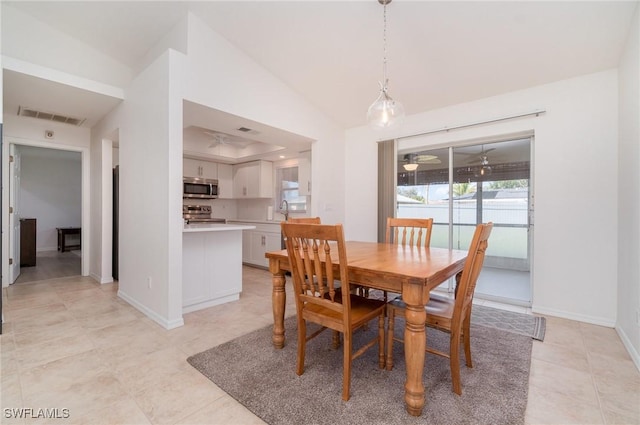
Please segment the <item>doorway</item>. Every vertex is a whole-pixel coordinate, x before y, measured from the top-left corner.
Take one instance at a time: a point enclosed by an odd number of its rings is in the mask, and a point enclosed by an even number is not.
[[[467,250],[477,224],[492,221],[494,225],[483,269],[476,288],[476,297],[529,307],[531,303],[531,271],[533,200],[531,166],[532,136],[489,143],[428,149],[398,150],[398,163],[396,205],[396,217],[434,217],[431,246]],[[453,281],[443,284],[442,289],[453,291]]]
[[[60,249],[58,228],[81,228],[83,219],[83,152],[76,150],[65,150],[46,147],[10,143],[9,173],[10,227],[8,234],[11,261],[7,284],[18,284],[54,278],[83,274],[83,253],[80,235],[74,235],[75,241],[67,240],[67,245],[75,245],[72,249]]]

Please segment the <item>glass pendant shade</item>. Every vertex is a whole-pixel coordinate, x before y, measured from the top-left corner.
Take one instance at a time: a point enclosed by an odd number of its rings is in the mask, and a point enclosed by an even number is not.
[[[408,171],[413,171],[417,170],[418,166],[418,164],[414,163],[408,163],[410,164],[405,164],[404,163],[403,168]]]
[[[487,165],[483,165],[480,171],[480,175],[483,176],[487,176],[491,175],[492,171],[492,169],[491,167]]]
[[[382,129],[391,127],[401,122],[405,114],[403,105],[401,103],[394,100],[387,94],[386,88],[382,88],[379,96],[373,104],[368,108],[367,119],[368,123],[373,127]]]

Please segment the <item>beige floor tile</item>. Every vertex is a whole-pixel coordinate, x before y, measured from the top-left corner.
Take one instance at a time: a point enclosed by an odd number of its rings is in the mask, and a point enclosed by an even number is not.
[[[146,354],[138,357],[136,364],[126,368],[119,368],[113,371],[114,374],[128,393],[133,394],[139,393],[148,389],[164,385],[168,376],[191,372],[191,366],[187,363],[185,354],[173,347],[169,347],[164,349]],[[144,364],[144,368],[140,368],[140,364]]]
[[[139,319],[122,324],[117,324],[100,329],[88,332],[88,336],[95,345],[99,347],[120,346],[126,345],[137,338],[156,335],[161,336],[163,332],[160,327],[156,326],[149,320]]]
[[[578,324],[569,320],[546,317],[546,322],[547,322],[544,342],[547,343],[547,342],[565,346],[577,350],[586,350],[583,334]]]
[[[600,394],[600,402],[603,410],[613,416],[631,418],[635,418],[636,421],[631,423],[640,424],[640,391],[635,391],[633,392],[621,392],[614,394],[610,393],[606,394]]]
[[[579,349],[545,341],[542,343],[534,343],[532,349],[532,359],[542,360],[560,366],[562,366],[578,370],[586,373],[590,373],[590,367],[586,350]]]
[[[177,422],[176,425],[264,425],[266,423],[228,395],[224,396],[187,417]]]
[[[106,328],[111,326],[120,325],[125,325],[130,322],[138,320],[137,316],[127,311],[120,310],[113,312],[99,313],[82,318],[77,319],[78,324],[82,327],[89,330]]]
[[[17,309],[9,311],[5,311],[6,304],[3,304],[3,313],[5,317],[5,326],[8,322],[14,325],[14,329],[19,329],[21,322],[33,321],[36,323],[41,323],[45,324],[48,316],[54,315],[67,310],[63,302],[59,302],[40,306],[35,305],[24,309]]]
[[[38,331],[53,326],[61,324],[67,324],[75,319],[72,315],[61,303],[57,305],[50,305],[51,308],[41,314],[35,314],[18,318],[12,318],[13,328],[13,332],[17,334],[29,331]]]
[[[622,415],[615,412],[611,412],[605,409],[604,412],[605,420],[607,425],[636,425],[640,424],[640,416],[635,416],[631,417]]]
[[[6,333],[0,336],[0,377],[6,374],[17,373],[19,369],[16,354],[16,348],[12,333]],[[3,330],[6,332],[11,332],[7,330]]]
[[[530,387],[534,387],[543,389],[550,394],[554,394],[558,396],[566,396],[575,399],[575,401],[584,404],[598,405],[598,399],[593,379],[590,373],[579,371],[569,367],[561,366],[541,360],[532,359],[530,373]]]
[[[117,303],[114,303],[113,299],[107,296],[104,296],[98,299],[90,298],[79,299],[74,302],[68,302],[66,305],[68,311],[77,319],[81,319],[93,316],[98,314],[109,313],[116,314],[123,311],[129,312],[130,309],[125,308]]]
[[[145,389],[133,395],[136,402],[153,424],[172,424],[187,417],[223,396],[225,393],[194,369],[193,372],[182,372],[170,375],[165,375],[151,387]]]
[[[23,349],[18,348],[17,355],[20,370],[22,371],[48,363],[60,359],[89,351],[96,347],[83,334],[52,340],[42,344],[29,345]]]
[[[76,321],[71,319],[62,321],[46,326],[39,327],[35,326],[30,326],[27,330],[14,332],[14,339],[17,349],[22,350],[29,346],[41,345],[50,341],[55,344],[58,340],[81,336],[84,337],[84,331]]]
[[[629,360],[630,357],[616,331],[612,328],[582,323],[579,325],[584,336],[585,345],[590,353],[606,353],[606,355],[622,360]]]
[[[24,388],[23,392],[28,396],[38,393],[45,393],[51,391],[65,391],[73,387],[76,383],[106,374],[110,370],[99,350],[96,349],[66,357],[50,362],[44,365],[28,369],[21,372],[21,380]]]
[[[139,407],[132,398],[126,398],[103,408],[89,411],[85,414],[81,415],[72,416],[69,423],[73,424],[110,425],[150,425],[151,423]]]
[[[135,337],[125,341],[119,340],[109,344],[107,340],[103,340],[99,349],[102,354],[106,364],[115,371],[119,371],[125,369],[141,365],[140,359],[144,358],[147,354],[162,350],[171,346],[170,345],[166,336],[155,332],[142,333]]]
[[[584,402],[576,400],[573,396],[560,393],[556,391],[549,391],[544,387],[534,386],[530,386],[529,391],[527,407],[525,417],[525,424],[530,425],[557,425],[564,424],[589,425],[604,424],[604,419],[597,403]],[[548,381],[546,386],[551,387],[551,385]]]
[[[0,381],[0,413],[4,419],[5,409],[18,408],[23,406],[22,390],[22,386],[19,374],[17,372],[11,373],[6,373],[3,371]]]
[[[24,396],[25,405],[30,406],[44,406],[50,408],[68,409],[69,413],[69,418],[80,417],[88,414],[93,411],[106,408],[118,402],[124,401],[130,398],[120,385],[117,379],[109,373],[103,373],[92,377],[74,382],[71,386],[63,390],[55,390],[47,389]],[[52,423],[49,421],[43,421],[43,423]]]
[[[67,291],[56,291],[58,295],[63,302],[67,305],[76,301],[85,299],[94,300],[102,298],[108,299],[108,296],[95,285],[91,285],[86,287],[82,289],[71,290]]]

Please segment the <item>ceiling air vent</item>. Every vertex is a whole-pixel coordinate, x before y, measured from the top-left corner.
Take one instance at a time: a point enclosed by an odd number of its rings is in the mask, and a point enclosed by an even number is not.
[[[246,127],[240,127],[236,130],[243,132],[254,135],[259,134],[261,134],[257,131]]]
[[[78,126],[82,125],[87,118],[81,118],[71,117],[49,112],[39,111],[33,109],[20,106],[18,112],[18,116],[28,117],[52,121]]]

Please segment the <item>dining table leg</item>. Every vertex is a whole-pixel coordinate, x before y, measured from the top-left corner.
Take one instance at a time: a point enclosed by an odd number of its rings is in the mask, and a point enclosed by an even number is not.
[[[275,348],[281,349],[284,347],[285,337],[284,321],[286,297],[285,286],[285,272],[281,270],[278,265],[270,261],[269,269],[272,274],[272,303],[274,324],[273,329],[272,341]]]
[[[405,316],[406,319],[404,336],[405,342],[405,359],[407,376],[405,386],[405,400],[407,412],[414,416],[420,416],[425,404],[425,390],[423,382],[423,375],[425,358],[426,336],[425,328],[426,314],[424,307],[423,290],[421,286],[406,284],[403,287],[402,298],[406,305]]]

